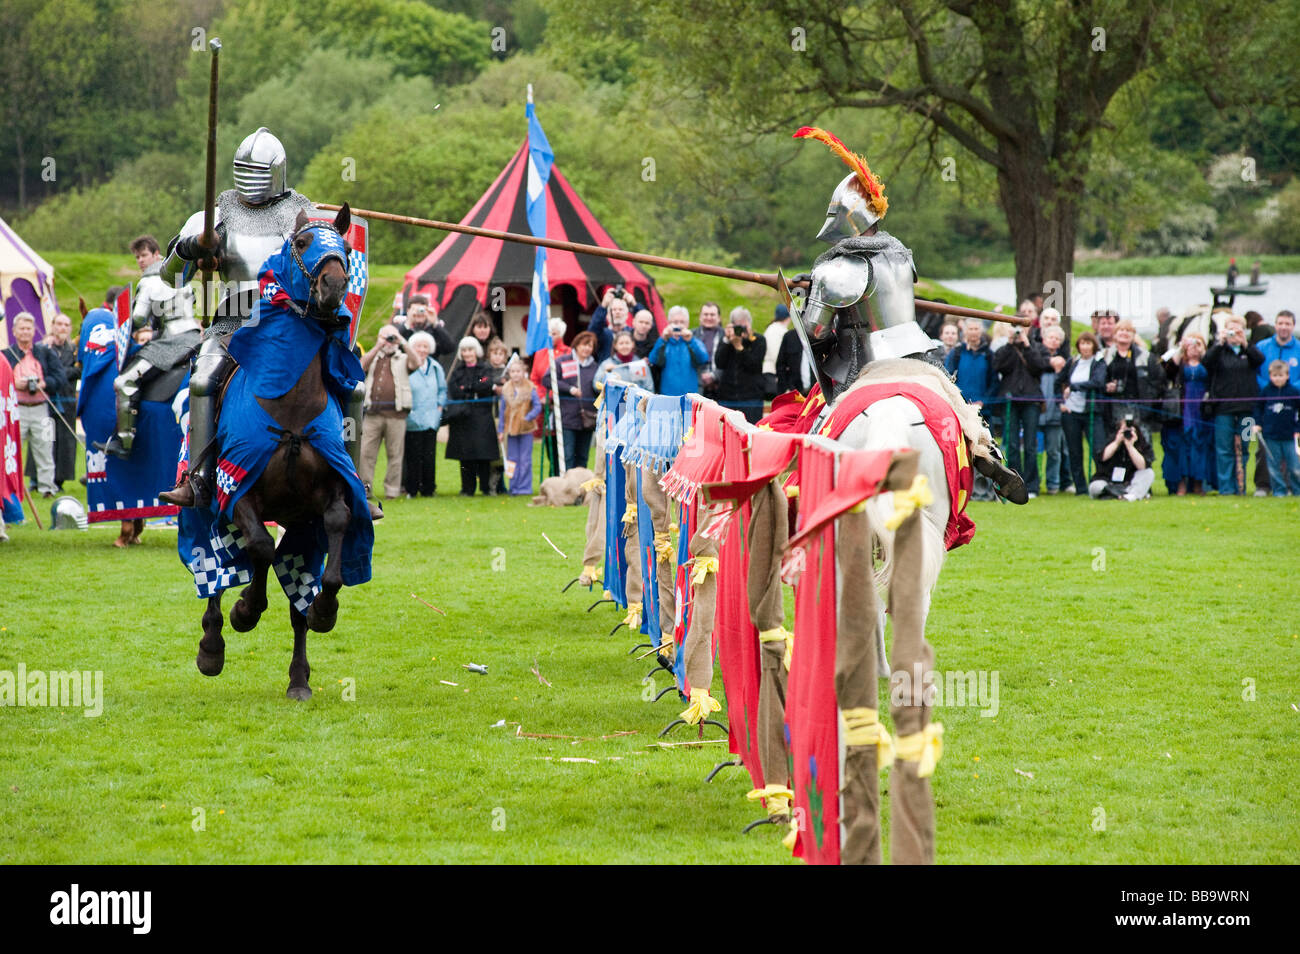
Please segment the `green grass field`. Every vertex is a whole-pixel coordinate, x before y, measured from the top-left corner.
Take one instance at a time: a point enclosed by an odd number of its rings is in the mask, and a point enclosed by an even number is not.
[[[440,497],[391,503],[378,531],[372,583],[343,591],[337,631],[310,637],[314,698],[302,705],[284,699],[291,643],[285,601],[277,587],[258,631],[227,635],[226,672],[206,679],[193,666],[202,609],[168,531],[150,529],[141,548],[114,550],[108,528],[41,533],[29,519],[0,550],[0,670],[102,670],[105,705],[96,719],[70,708],[0,708],[0,861],[9,863],[456,862],[778,863],[789,860],[774,829],[738,833],[757,814],[739,770],[702,782],[726,747],[652,749],[655,734],[683,707],[674,699],[645,702],[647,665],[626,655],[633,641],[608,606],[585,613],[595,594],[559,589],[577,573],[585,509],[529,509],[521,498],[457,498],[454,465],[441,461]],[[990,719],[974,707],[941,707],[947,749],[935,777],[939,861],[946,863],[1295,863],[1300,860],[1300,815],[1294,811],[1300,695],[1300,625],[1294,595],[1296,500],[1162,497],[1138,505],[1043,496],[1024,507],[972,504],[979,530],[972,544],[953,553],[935,595],[929,630],[940,670],[998,672],[998,712]],[[515,737],[523,731],[583,739]],[[461,668],[486,663],[487,677]]]

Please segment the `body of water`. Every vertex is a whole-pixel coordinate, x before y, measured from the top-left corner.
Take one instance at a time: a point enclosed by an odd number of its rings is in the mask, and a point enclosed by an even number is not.
[[[1216,275],[1144,276],[1077,278],[1071,288],[1072,315],[1083,322],[1097,307],[1112,307],[1122,316],[1133,320],[1140,334],[1150,337],[1156,330],[1155,311],[1166,306],[1177,315],[1195,306],[1211,302],[1210,286],[1222,285],[1226,277],[1221,273]],[[1277,312],[1284,309],[1300,313],[1300,273],[1262,275],[1269,284],[1268,292],[1258,296],[1237,296],[1233,308],[1239,314],[1252,310],[1260,312],[1270,324]],[[942,284],[958,292],[1015,307],[1015,281],[1010,278],[988,279],[938,279]],[[1237,281],[1244,284],[1249,274],[1243,274]]]

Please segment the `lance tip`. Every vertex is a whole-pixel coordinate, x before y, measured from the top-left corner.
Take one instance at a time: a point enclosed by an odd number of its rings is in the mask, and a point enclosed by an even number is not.
[[[215,53],[222,49],[222,45],[219,38],[214,37],[209,42],[210,49]]]

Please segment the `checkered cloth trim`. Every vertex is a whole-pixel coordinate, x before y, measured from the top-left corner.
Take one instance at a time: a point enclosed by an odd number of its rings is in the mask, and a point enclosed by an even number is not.
[[[367,286],[368,278],[366,256],[358,250],[352,250],[349,256],[349,276],[348,293],[360,295],[364,293]]]
[[[319,582],[305,566],[305,560],[300,554],[291,557],[280,556],[273,565],[273,570],[286,596],[297,611],[305,615],[320,590]]]
[[[223,566],[222,562],[207,553],[196,553],[190,564],[198,597],[205,599],[232,587],[251,583],[251,573],[245,569],[236,569]]]

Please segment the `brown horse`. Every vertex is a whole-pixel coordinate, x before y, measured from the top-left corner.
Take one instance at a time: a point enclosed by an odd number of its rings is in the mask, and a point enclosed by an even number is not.
[[[279,426],[279,444],[258,480],[235,504],[231,518],[243,536],[242,547],[252,563],[252,580],[229,611],[230,624],[238,633],[253,630],[267,606],[267,575],[276,557],[277,547],[265,524],[268,520],[288,529],[322,520],[329,545],[320,591],[305,615],[289,605],[294,644],[287,697],[301,701],[311,698],[310,669],[306,654],[306,631],[329,632],[335,625],[338,607],[337,594],[342,585],[341,550],[351,519],[347,484],[302,434],[304,428],[325,410],[329,398],[321,370],[321,356],[317,352],[295,385],[279,399],[256,399]],[[336,315],[348,288],[347,268],[335,258],[329,256],[311,272],[311,297],[304,320]],[[202,619],[203,633],[196,659],[198,670],[209,677],[220,674],[224,665],[221,593],[211,596]],[[309,256],[319,222],[309,229],[307,214],[300,212],[290,241],[300,264]],[[332,226],[342,235],[350,226],[350,208],[345,204]]]

